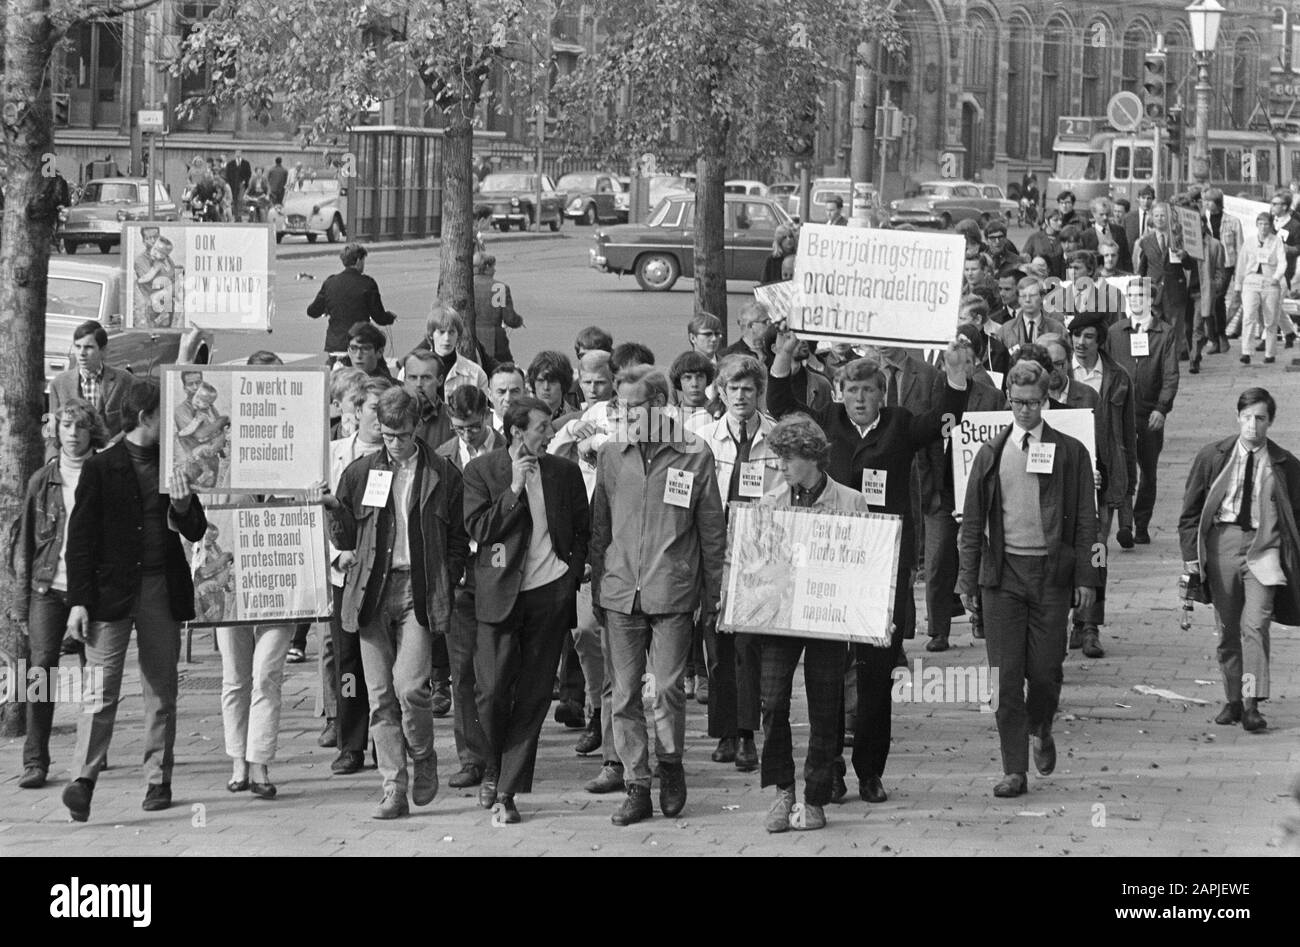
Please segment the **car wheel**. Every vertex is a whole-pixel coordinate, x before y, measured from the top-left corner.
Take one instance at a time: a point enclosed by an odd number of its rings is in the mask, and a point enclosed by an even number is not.
[[[307,233],[306,236],[307,241],[312,244],[316,243],[318,238],[318,234],[314,233]]]
[[[643,290],[657,292],[670,290],[677,280],[680,272],[676,259],[670,255],[658,253],[651,253],[638,258],[635,268],[636,279]]]
[[[64,239],[63,244],[65,253],[72,255],[76,253],[79,245],[76,241]]]
[[[941,216],[941,227],[946,230],[952,228],[952,220],[950,214],[945,212]]]
[[[282,243],[285,233],[283,232],[276,232],[276,240],[277,244]]]
[[[590,204],[586,209],[582,219],[583,223],[589,226],[595,226],[598,222],[598,217],[597,210],[594,204]]]
[[[326,233],[327,240],[331,243],[338,242],[342,235],[342,224],[337,214],[332,220],[329,228]]]
[[[549,227],[552,233],[559,232],[561,225],[561,218],[557,216],[549,222]]]
[[[114,246],[110,243],[106,242],[102,242],[98,244],[100,250],[102,254],[109,254],[112,250]]]
[[[498,230],[504,233],[509,231],[511,225],[510,224],[509,220],[503,220],[496,223],[496,226]]]

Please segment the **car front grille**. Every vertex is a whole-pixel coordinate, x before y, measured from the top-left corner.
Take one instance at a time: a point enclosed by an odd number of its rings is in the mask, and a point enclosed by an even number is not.
[[[302,215],[290,215],[288,218],[288,226],[296,228],[302,228],[306,226],[306,217]]]

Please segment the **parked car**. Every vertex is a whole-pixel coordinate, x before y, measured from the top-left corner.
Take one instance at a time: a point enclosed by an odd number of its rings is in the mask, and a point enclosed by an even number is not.
[[[149,178],[103,178],[89,181],[78,201],[61,212],[57,235],[67,253],[74,254],[82,244],[96,244],[104,254],[120,244],[123,221],[148,219]],[[154,181],[155,210],[154,219],[161,221],[176,221],[180,215],[162,182]]]
[[[620,190],[615,196],[614,204],[618,223],[627,223],[630,215],[630,198],[631,178],[627,176],[619,176],[617,179]]]
[[[608,172],[582,171],[569,173],[562,176],[555,187],[567,196],[563,213],[566,218],[589,225],[594,225],[599,222],[618,222],[617,198],[622,192],[616,176]]]
[[[791,198],[797,206],[800,185],[798,181],[780,181],[768,185],[767,196],[783,202],[788,212],[795,213],[791,205]]]
[[[346,225],[348,188],[333,171],[316,173],[297,182],[285,194],[283,203],[272,208],[268,217],[275,225],[277,244],[287,235],[304,235],[309,243],[315,243],[322,233],[331,244],[346,237]]]
[[[817,178],[812,181],[810,188],[810,202],[812,206],[805,213],[801,213],[800,202],[797,185],[794,193],[789,200],[790,213],[809,223],[825,223],[829,218],[826,205],[835,195],[843,200],[843,212],[846,217],[851,216],[852,196],[852,179],[845,178]]]
[[[1018,200],[1011,200],[999,185],[991,184],[979,184],[980,189],[984,197],[990,200],[996,201],[1003,217],[1009,223],[1013,222],[1018,218],[1019,210]]]
[[[972,182],[941,180],[921,183],[919,195],[890,203],[890,220],[892,227],[906,224],[921,227],[949,228],[961,220],[972,219],[984,224],[996,216],[1004,217],[1008,211],[1002,204],[1011,204],[1004,199],[988,197],[981,188],[990,186]]]
[[[536,207],[537,175],[525,172],[500,172],[487,175],[480,184],[474,199],[476,205],[487,205],[492,211],[491,222],[504,232],[513,224],[525,231],[538,220],[547,223],[553,232],[559,230],[563,220],[562,212],[565,204],[565,195],[557,191],[549,176],[541,175],[541,199],[540,216]]]
[[[646,224],[614,226],[598,230],[589,257],[590,265],[602,272],[634,274],[641,289],[649,291],[669,291],[679,277],[693,278],[695,194],[677,194],[664,199],[655,208]],[[727,194],[725,199],[725,262],[727,279],[758,281],[771,252],[777,227],[793,222],[780,201],[767,197],[755,197]]]
[[[73,332],[81,323],[92,319],[100,322],[110,336],[104,359],[107,363],[141,377],[157,376],[159,366],[170,364],[207,364],[212,347],[211,334],[200,330],[192,330],[186,334],[126,328],[123,315],[126,290],[123,266],[70,260],[58,256],[50,258],[47,290],[44,371],[47,382],[75,362],[71,353]]]
[[[724,192],[730,194],[736,194],[754,196],[768,196],[768,187],[761,182],[753,180],[735,179],[724,182]]]

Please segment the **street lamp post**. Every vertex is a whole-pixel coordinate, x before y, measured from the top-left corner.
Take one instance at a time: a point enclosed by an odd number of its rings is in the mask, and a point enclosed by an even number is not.
[[[1190,21],[1198,73],[1195,88],[1195,136],[1191,162],[1191,173],[1199,184],[1204,185],[1209,181],[1209,150],[1208,139],[1211,84],[1210,79],[1210,62],[1216,46],[1221,17],[1225,9],[1217,0],[1198,0],[1185,8]]]

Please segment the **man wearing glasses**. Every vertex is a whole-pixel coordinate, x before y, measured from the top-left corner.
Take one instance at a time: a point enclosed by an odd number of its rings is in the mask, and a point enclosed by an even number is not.
[[[959,584],[968,609],[983,608],[989,666],[998,670],[996,714],[1004,774],[993,794],[1006,799],[1026,794],[1030,740],[1037,772],[1046,776],[1055,769],[1056,749],[1051,730],[1060,695],[1066,621],[1071,602],[1083,609],[1093,606],[1099,579],[1092,561],[1097,527],[1091,459],[1082,444],[1044,424],[1041,411],[1048,398],[1049,373],[1038,363],[1023,361],[1013,366],[1007,377],[1013,421],[997,438],[980,448],[970,474],[959,537],[961,567]]]
[[[412,802],[419,807],[431,803],[439,790],[430,681],[434,634],[447,634],[451,626],[452,594],[464,571],[469,547],[463,516],[463,490],[460,472],[416,437],[418,401],[402,387],[383,392],[376,407],[384,449],[354,461],[342,474],[336,496],[324,491],[321,502],[328,511],[332,543],[339,551],[354,551],[357,557],[348,570],[341,609],[343,630],[360,635],[362,662],[372,710],[371,729],[385,794],[372,816],[377,819],[395,819],[409,814],[407,753],[413,760]]]
[[[993,220],[988,225],[985,231],[985,236],[988,246],[988,252],[993,264],[992,271],[999,274],[1008,266],[1019,266],[1019,253],[1014,243],[1008,238],[1006,224],[1000,220]]]
[[[347,363],[362,370],[370,377],[385,377],[392,380],[392,375],[384,355],[386,340],[382,332],[369,322],[357,322],[348,330],[347,355]]]
[[[349,330],[357,321],[369,322],[383,327],[395,323],[395,315],[385,310],[376,281],[364,273],[367,250],[359,244],[349,242],[339,254],[344,270],[327,278],[306,311],[310,318],[329,317],[324,346],[326,353],[339,353],[348,347]]]
[[[771,320],[765,306],[756,300],[750,300],[743,305],[737,319],[741,334],[740,339],[718,353],[719,359],[732,355],[745,355],[757,358],[765,367],[770,368],[772,356],[762,344]]]

